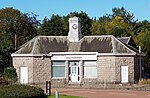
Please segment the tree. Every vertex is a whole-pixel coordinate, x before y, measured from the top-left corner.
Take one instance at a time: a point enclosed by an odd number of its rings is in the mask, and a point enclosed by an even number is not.
[[[8,57],[12,51],[13,53],[15,49],[15,46],[18,50],[19,46],[20,46],[32,38],[37,35],[37,33],[36,28],[39,23],[36,19],[36,15],[32,14],[24,13],[24,14],[19,11],[19,10],[11,8],[3,8],[5,9],[0,9],[0,41],[1,39],[0,48],[0,63],[6,65],[8,61]],[[17,37],[17,45],[15,45],[15,34]]]
[[[70,17],[75,17],[73,16],[80,17],[81,21],[81,31],[84,37],[86,35],[91,35],[90,29],[91,25],[91,20],[86,13],[81,11],[80,13],[76,12],[72,12],[70,13],[66,16],[60,17],[62,16],[56,15],[52,15],[50,19],[49,19],[45,17],[42,24],[41,25],[40,29],[39,30],[39,34],[41,35],[58,36],[67,36],[69,31],[67,30],[69,30],[69,26],[68,21]]]
[[[120,8],[113,8],[112,11],[112,15],[110,15],[108,16],[113,18],[112,19],[117,16],[118,16],[122,17],[125,22],[131,24],[129,23],[134,23],[138,20],[135,21],[134,19],[135,17],[133,13],[129,13],[131,12],[124,9],[126,8],[122,7]]]
[[[119,16],[115,16],[112,20],[113,21],[109,22],[109,26],[110,32],[109,30],[110,34],[111,34],[117,37],[128,36],[130,35],[128,29],[129,31],[128,26],[130,25],[126,23],[123,18]]]
[[[149,68],[150,70],[150,22],[146,20],[143,21],[138,23],[134,26],[134,27],[132,32],[134,36],[134,39],[137,45],[142,47],[142,51],[146,54],[145,57],[145,69]],[[146,70],[146,74],[148,71],[149,70]],[[149,72],[150,74],[150,71]]]
[[[52,15],[50,19],[49,19],[45,17],[42,24],[41,25],[41,26],[39,30],[39,34],[41,35],[45,35],[49,36],[47,35],[52,36],[61,36],[65,35],[63,27],[62,17],[58,15]]]
[[[107,27],[109,22],[110,21],[106,19],[108,18],[103,17],[102,19],[102,17],[98,20],[96,20],[96,18],[92,20],[90,31],[92,32],[92,35],[104,35],[109,33],[106,31],[108,31]]]

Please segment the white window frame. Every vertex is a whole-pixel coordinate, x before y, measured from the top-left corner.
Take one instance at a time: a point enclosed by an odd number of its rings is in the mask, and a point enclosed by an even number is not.
[[[83,66],[84,70],[83,68],[84,73],[83,71],[83,77],[86,79],[93,79],[97,78],[97,65],[97,61],[93,60],[89,61],[84,61]],[[89,73],[91,72],[85,72],[85,69],[88,68],[88,67],[92,68],[90,67],[95,68],[96,68],[95,71],[96,71],[94,76],[89,76],[84,74]],[[96,65],[92,65],[88,66],[90,65],[86,66],[85,63],[86,62],[95,62],[96,64]]]
[[[52,69],[51,75],[52,79],[53,79],[57,78],[55,79],[60,78],[65,78],[66,76],[66,70],[65,61],[51,61],[51,65],[52,63],[51,68],[52,66],[51,71]],[[63,74],[65,75],[61,77],[59,77],[53,76],[53,68],[55,66],[55,67],[59,66],[57,67],[63,66],[64,68],[65,69]],[[53,62],[64,62],[64,65],[58,65],[53,65]]]

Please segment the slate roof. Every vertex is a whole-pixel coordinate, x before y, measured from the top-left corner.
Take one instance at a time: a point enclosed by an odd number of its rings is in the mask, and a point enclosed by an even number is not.
[[[105,35],[101,36],[86,36],[82,38],[79,42],[70,42],[67,40],[67,36],[38,36],[29,41],[23,45],[22,45],[20,49],[13,54],[47,54],[51,52],[90,52],[107,53],[135,53],[134,49],[132,49],[132,46],[128,45],[127,40],[118,39],[111,35]]]
[[[124,43],[128,44],[129,40],[130,42],[131,37],[120,37],[122,38],[117,38],[118,40]]]
[[[137,49],[136,45],[132,37],[131,36],[127,37],[116,38],[123,43],[131,46]]]

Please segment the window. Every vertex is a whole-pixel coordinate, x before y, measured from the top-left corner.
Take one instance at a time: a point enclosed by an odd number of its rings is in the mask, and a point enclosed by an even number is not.
[[[65,61],[53,61],[52,64],[52,77],[65,77]]]
[[[84,61],[84,78],[97,78],[97,68],[96,61]]]

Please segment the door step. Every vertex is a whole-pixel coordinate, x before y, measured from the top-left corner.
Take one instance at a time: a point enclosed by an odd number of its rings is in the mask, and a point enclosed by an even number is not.
[[[82,87],[83,84],[77,82],[74,82],[67,84],[66,87]]]

